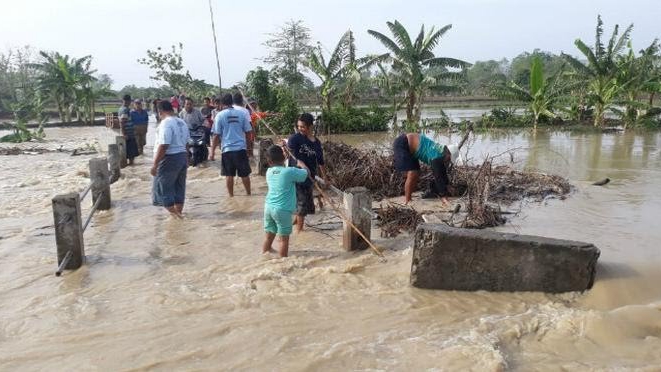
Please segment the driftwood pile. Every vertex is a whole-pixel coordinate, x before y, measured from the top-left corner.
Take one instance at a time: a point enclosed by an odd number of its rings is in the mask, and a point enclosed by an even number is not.
[[[549,197],[554,197],[564,199],[571,190],[571,186],[565,178],[532,171],[519,171],[508,165],[493,165],[493,159],[487,158],[481,166],[470,166],[462,165],[454,166],[450,174],[452,196],[461,198],[465,206],[465,218],[454,218],[455,212],[450,225],[469,228],[483,228],[501,225],[506,222],[500,204],[508,205],[523,200],[541,201]],[[375,200],[403,195],[404,176],[394,170],[393,157],[390,149],[382,148],[358,149],[342,143],[326,142],[323,146],[327,172],[332,184],[341,189],[358,186],[363,186],[370,190]],[[386,208],[377,209],[383,236],[395,236],[403,231],[413,231],[422,220],[420,213],[411,207],[389,202]],[[433,179],[431,169],[423,164],[419,184],[422,191],[429,188]]]

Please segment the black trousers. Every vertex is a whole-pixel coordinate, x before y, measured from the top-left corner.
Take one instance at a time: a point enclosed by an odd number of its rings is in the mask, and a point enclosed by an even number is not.
[[[431,164],[434,180],[431,185],[431,191],[439,196],[449,196],[448,189],[449,182],[448,169],[445,164],[442,157],[432,160]]]

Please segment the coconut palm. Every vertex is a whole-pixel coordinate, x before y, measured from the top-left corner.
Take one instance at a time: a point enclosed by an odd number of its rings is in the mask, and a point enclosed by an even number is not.
[[[622,82],[617,80],[617,76],[619,68],[617,60],[628,44],[633,25],[629,25],[621,35],[619,35],[619,26],[616,24],[607,46],[602,43],[603,23],[599,15],[597,21],[595,44],[594,48],[590,48],[580,39],[575,40],[575,45],[588,61],[587,65],[572,56],[563,53],[562,55],[588,87],[588,97],[594,106],[594,126],[600,126],[604,123],[605,112],[611,109],[622,88]]]
[[[424,24],[416,39],[412,41],[407,31],[402,24],[396,21],[386,23],[392,35],[392,39],[380,32],[373,30],[367,30],[370,34],[380,41],[389,51],[388,55],[392,65],[392,69],[401,76],[406,98],[406,108],[407,122],[418,122],[420,118],[420,108],[426,94],[431,91],[440,92],[445,92],[458,89],[456,82],[463,77],[463,72],[470,64],[459,59],[442,57],[436,57],[433,51],[447,31],[451,29],[452,25],[447,25],[437,30],[433,27],[426,34]],[[448,69],[462,69],[459,73]]]

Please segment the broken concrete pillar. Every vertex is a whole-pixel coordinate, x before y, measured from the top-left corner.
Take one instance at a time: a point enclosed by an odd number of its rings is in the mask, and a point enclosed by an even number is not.
[[[416,229],[410,280],[413,286],[420,288],[473,291],[477,290],[498,291],[537,291],[554,293],[574,291],[583,291],[591,288],[594,282],[597,260],[601,251],[592,244],[581,242],[480,230],[453,228],[443,224],[422,224]]]
[[[108,162],[110,174],[110,183],[114,183],[119,179],[120,175],[120,159],[119,146],[116,144],[108,144]]]
[[[124,168],[126,167],[128,163],[127,159],[126,142],[125,138],[122,136],[116,136],[116,144],[117,144],[119,148],[119,152],[120,168]]]
[[[69,270],[73,270],[79,268],[83,263],[85,257],[80,202],[80,197],[78,193],[72,193],[55,196],[52,201],[56,243],[57,249],[58,267],[69,251],[73,254],[64,269]]]
[[[260,139],[258,143],[258,148],[259,154],[257,158],[257,162],[258,174],[265,177],[268,166],[266,154],[267,150],[274,142],[270,139]]]
[[[371,239],[371,217],[372,203],[370,193],[365,187],[353,187],[344,191],[344,204],[346,216],[349,220],[367,239]],[[348,251],[368,249],[369,245],[355,230],[347,221],[343,221],[343,246],[344,250]]]

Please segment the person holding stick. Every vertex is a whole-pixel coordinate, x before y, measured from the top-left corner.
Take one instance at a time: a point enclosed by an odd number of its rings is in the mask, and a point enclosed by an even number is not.
[[[311,178],[302,183],[296,185],[297,208],[296,211],[296,232],[302,231],[304,226],[304,220],[306,215],[315,213],[315,207],[313,199],[313,185],[312,181],[319,171],[325,183],[329,184],[324,165],[323,150],[320,141],[313,135],[313,125],[314,119],[312,115],[308,113],[304,113],[300,115],[297,124],[298,132],[290,137],[287,142],[291,155],[305,164],[310,171]],[[297,166],[293,159],[289,161],[291,166]]]
[[[275,253],[272,244],[277,234],[280,242],[279,253],[280,258],[288,256],[289,238],[292,232],[292,215],[296,208],[296,185],[307,180],[310,171],[302,161],[296,161],[299,168],[293,167],[285,167],[285,158],[283,150],[280,146],[272,145],[267,150],[267,160],[269,167],[266,174],[268,190],[265,200],[264,213],[264,221],[265,239],[262,250],[262,254]]]
[[[455,144],[445,146],[436,143],[423,134],[413,133],[409,133],[398,136],[393,143],[394,160],[395,170],[402,172],[406,172],[406,179],[404,187],[405,199],[407,205],[411,200],[412,194],[418,183],[420,170],[420,160],[431,167],[433,172],[434,180],[429,191],[422,195],[422,198],[429,198],[440,197],[444,204],[448,203],[447,197],[451,194],[452,188],[449,184],[448,170],[451,164],[456,162],[459,156],[459,146]]]

